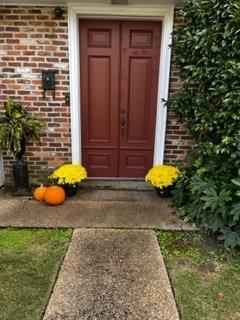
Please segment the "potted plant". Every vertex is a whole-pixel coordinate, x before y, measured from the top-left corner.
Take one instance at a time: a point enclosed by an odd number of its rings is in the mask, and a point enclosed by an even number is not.
[[[157,165],[150,169],[148,173],[145,178],[145,181],[149,183],[153,186],[155,187],[158,196],[161,197],[168,197],[171,195],[171,191],[173,190],[175,182],[181,174],[178,168],[170,165]]]
[[[23,161],[22,158],[26,150],[26,145],[30,139],[39,139],[40,133],[43,126],[43,122],[35,117],[30,116],[25,107],[21,103],[10,100],[7,100],[4,104],[5,111],[0,113],[0,145],[3,150],[10,151],[14,155],[15,159],[13,166],[13,171],[16,195],[21,195],[28,194],[29,190],[28,173],[27,162]]]
[[[56,184],[57,184],[63,187],[67,196],[73,196],[76,194],[77,188],[79,184],[80,183],[87,178],[87,174],[86,170],[83,166],[76,164],[65,164],[57,169],[51,174],[49,178],[54,180]]]

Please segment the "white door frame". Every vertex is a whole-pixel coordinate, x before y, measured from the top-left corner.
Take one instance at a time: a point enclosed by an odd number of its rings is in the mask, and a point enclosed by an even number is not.
[[[170,72],[171,50],[169,46],[171,43],[171,34],[173,29],[174,5],[162,5],[160,4],[150,5],[137,4],[125,5],[96,4],[84,2],[79,0],[78,5],[73,3],[68,5],[69,35],[70,93],[71,123],[72,149],[72,162],[81,164],[82,160],[81,133],[81,100],[80,91],[81,83],[80,74],[80,60],[79,49],[81,44],[79,42],[79,18],[112,19],[124,20],[122,19],[149,20],[162,21],[162,33],[160,59],[160,67],[158,89],[156,125],[154,153],[154,164],[162,164],[164,159],[165,134],[166,130],[167,109],[163,101],[168,98]]]
[[[0,187],[4,185],[4,174],[3,163],[3,159],[1,149],[0,152]]]

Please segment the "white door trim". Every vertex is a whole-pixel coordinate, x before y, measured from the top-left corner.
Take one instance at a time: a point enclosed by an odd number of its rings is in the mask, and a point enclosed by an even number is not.
[[[4,184],[4,174],[3,163],[3,159],[1,149],[0,151],[0,186],[1,188]]]
[[[126,5],[92,4],[79,1],[79,5],[73,4],[69,4],[68,8],[69,30],[69,46],[70,80],[70,95],[71,117],[72,149],[72,163],[82,163],[81,140],[81,104],[80,87],[81,83],[80,74],[80,61],[79,48],[81,44],[79,42],[79,27],[78,18],[85,18],[124,19],[154,20],[162,21],[163,25],[162,34],[160,60],[160,66],[158,90],[155,142],[154,153],[154,164],[162,164],[164,159],[164,152],[166,127],[167,109],[164,105],[164,102],[168,97],[170,70],[171,50],[169,46],[171,43],[171,34],[173,29],[174,5],[167,6],[161,5]]]

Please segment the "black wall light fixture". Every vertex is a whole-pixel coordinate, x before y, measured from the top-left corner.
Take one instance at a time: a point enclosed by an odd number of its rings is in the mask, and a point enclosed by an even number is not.
[[[68,92],[64,94],[65,98],[65,103],[68,105],[70,105],[70,92]]]
[[[53,13],[55,18],[58,19],[62,18],[65,12],[61,7],[58,7],[54,8],[54,9]]]
[[[52,93],[53,98],[55,98],[55,75],[57,72],[57,70],[43,70],[42,73],[42,80],[43,98],[47,97],[46,96],[46,91],[50,90]]]

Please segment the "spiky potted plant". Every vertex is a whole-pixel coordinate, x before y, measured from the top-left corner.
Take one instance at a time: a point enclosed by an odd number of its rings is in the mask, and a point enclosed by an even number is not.
[[[29,186],[28,177],[28,173],[27,162],[22,159],[25,153],[27,144],[31,139],[35,139],[39,140],[41,130],[43,126],[43,122],[35,117],[31,116],[26,109],[20,102],[16,102],[12,100],[8,100],[4,102],[4,111],[0,113],[0,145],[3,150],[10,151],[13,155],[15,159],[13,166],[13,171],[15,187],[16,194],[22,195],[28,193]]]

